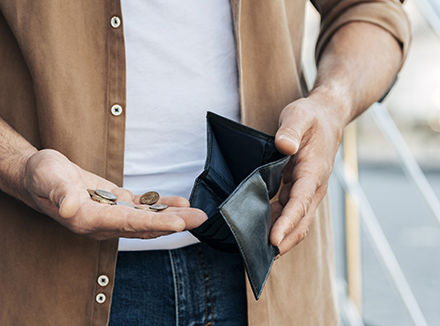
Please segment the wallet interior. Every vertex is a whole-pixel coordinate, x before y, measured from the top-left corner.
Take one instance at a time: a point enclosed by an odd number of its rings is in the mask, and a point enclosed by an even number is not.
[[[268,163],[279,160],[285,156],[277,151],[274,145],[274,137],[265,134],[256,130],[234,122],[211,112],[207,112],[208,151],[204,170],[196,180],[190,198],[191,206],[204,210],[209,218],[200,227],[190,230],[197,238],[219,249],[229,251],[238,251],[235,240],[219,212],[218,208],[239,185],[248,176],[256,169]],[[276,191],[268,195],[272,198]]]

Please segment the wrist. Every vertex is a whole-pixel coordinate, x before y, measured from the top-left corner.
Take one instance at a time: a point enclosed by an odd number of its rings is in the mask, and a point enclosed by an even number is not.
[[[325,113],[327,113],[327,119],[331,120],[336,126],[342,129],[353,119],[353,106],[351,98],[346,94],[348,93],[339,87],[324,85],[319,85],[312,90],[308,97],[313,100],[322,103],[322,107],[325,108]]]
[[[27,186],[27,167],[29,160],[34,154],[39,151],[35,148],[30,148],[24,151],[17,155],[16,160],[18,169],[16,175],[16,190],[18,199],[22,201],[33,207],[31,198],[30,193]]]

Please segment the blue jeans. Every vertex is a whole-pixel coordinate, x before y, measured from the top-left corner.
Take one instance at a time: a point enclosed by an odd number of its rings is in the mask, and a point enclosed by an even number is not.
[[[219,325],[236,326],[247,325],[247,309],[244,270],[241,255],[221,252],[202,243],[174,250],[118,252],[115,282],[109,325],[120,326],[142,325],[155,326],[209,326]]]

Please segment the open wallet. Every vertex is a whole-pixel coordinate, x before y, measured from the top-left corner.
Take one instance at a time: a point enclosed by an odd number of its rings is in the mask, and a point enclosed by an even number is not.
[[[274,144],[274,137],[208,111],[206,116],[207,124],[207,155],[203,172],[196,178],[189,199],[191,207],[200,208],[208,215],[208,219],[201,225],[189,231],[201,241],[217,249],[232,252],[238,252],[242,255],[249,280],[256,299],[260,297],[274,260],[279,253],[279,248],[270,244],[269,235],[273,223],[269,200],[274,197],[280,186],[283,168],[291,157],[279,153]]]

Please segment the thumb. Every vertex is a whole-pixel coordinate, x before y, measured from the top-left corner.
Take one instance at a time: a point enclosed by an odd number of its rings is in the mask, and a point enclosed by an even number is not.
[[[294,155],[298,151],[302,138],[304,134],[310,127],[310,123],[300,111],[294,108],[286,107],[282,112],[280,116],[280,126],[275,136],[275,145],[279,151],[287,155]]]
[[[58,208],[59,215],[63,218],[70,218],[74,216],[78,211],[80,207],[80,195],[77,189],[66,187],[61,187],[53,192],[53,195],[51,192],[50,198],[51,202],[55,204]]]

